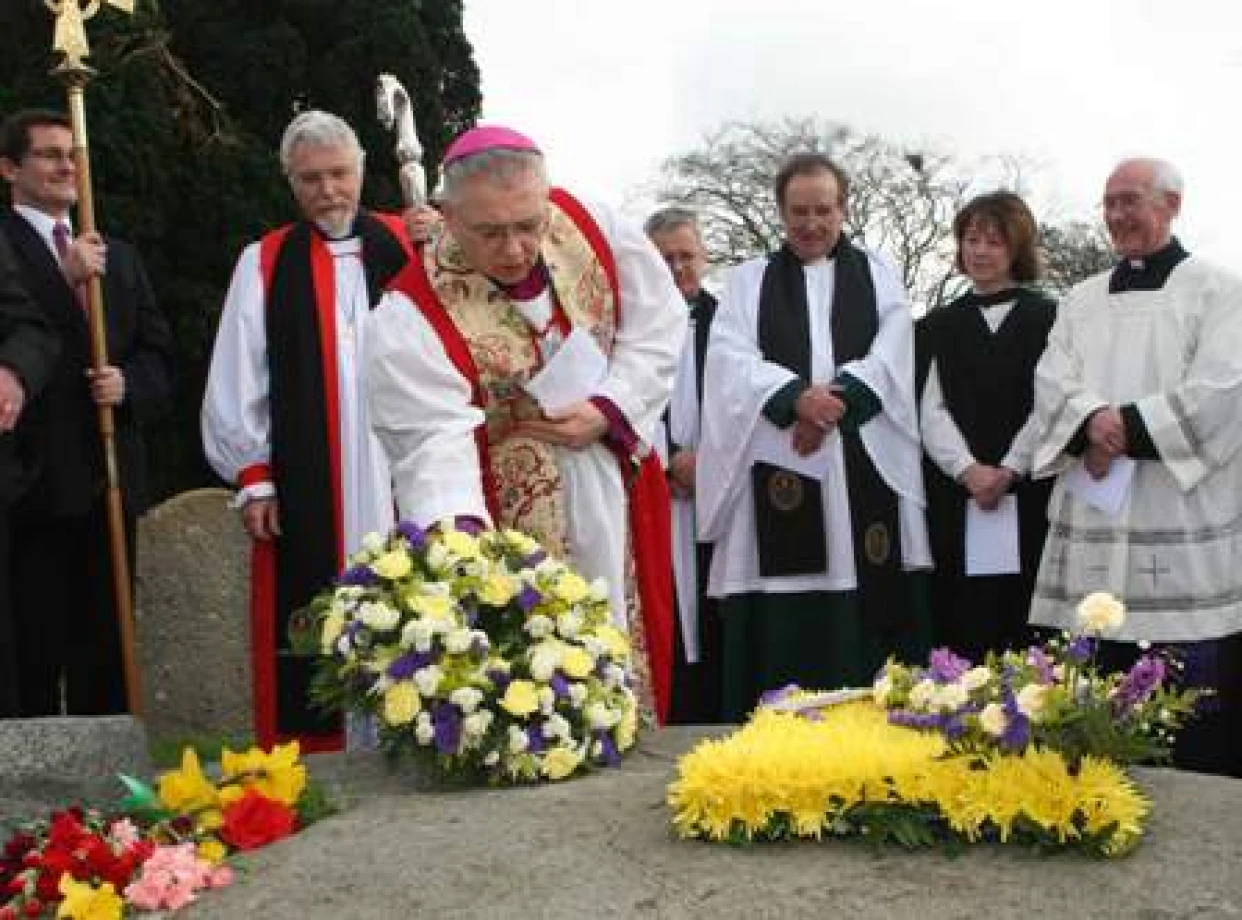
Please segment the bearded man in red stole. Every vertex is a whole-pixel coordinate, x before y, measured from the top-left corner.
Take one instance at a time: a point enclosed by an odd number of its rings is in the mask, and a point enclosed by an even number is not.
[[[605,578],[616,623],[632,637],[639,690],[650,689],[661,722],[667,713],[672,645],[672,606],[668,492],[649,442],[669,398],[689,314],[667,267],[640,227],[548,185],[542,153],[528,137],[494,125],[468,130],[449,147],[443,166],[444,232],[400,273],[368,320],[366,371],[371,422],[389,458],[400,516],[422,526],[459,515],[522,531],[590,578]]]

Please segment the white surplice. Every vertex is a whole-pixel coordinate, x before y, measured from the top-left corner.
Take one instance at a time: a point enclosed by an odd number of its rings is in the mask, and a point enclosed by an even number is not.
[[[236,482],[239,473],[252,466],[271,462],[269,378],[265,313],[265,291],[259,263],[259,243],[248,245],[236,265],[219,323],[202,409],[201,428],[205,453],[214,470],[228,482]],[[386,457],[370,426],[369,412],[362,388],[360,358],[365,343],[368,296],[360,240],[329,241],[335,272],[338,377],[335,382],[338,398],[342,481],[341,485],[345,552],[355,552],[368,532],[388,533],[394,522],[392,490]],[[248,486],[239,493],[239,500],[277,495],[280,485],[269,481]],[[304,309],[315,310],[315,304],[307,303]]]
[[[373,424],[391,462],[400,515],[424,526],[454,515],[470,515],[489,522],[473,431],[485,421],[482,411],[471,405],[471,384],[455,369],[433,327],[403,293],[389,292],[368,318],[366,380]],[[587,206],[616,258],[620,291],[620,320],[608,362],[608,373],[597,394],[613,401],[648,450],[669,396],[685,329],[685,306],[666,265],[641,229],[602,206]],[[614,619],[626,628],[625,586],[628,504],[616,456],[601,442],[580,450],[554,448],[566,496],[568,545],[573,561],[587,577],[607,579]]]
[[[827,451],[822,493],[829,562],[825,573],[775,577],[760,576],[750,469],[755,461],[755,432],[762,426],[771,426],[761,412],[768,399],[797,376],[786,367],[764,359],[756,339],[760,291],[767,257],[750,261],[733,269],[712,326],[706,363],[696,489],[700,538],[716,543],[708,586],[709,597],[725,597],[744,593],[835,592],[855,590],[857,582],[841,434],[831,430],[820,450]],[[879,329],[867,356],[838,366],[832,357],[831,318],[835,265],[824,259],[804,266],[812,357],[811,383],[826,384],[845,371],[866,385],[880,399],[883,411],[860,428],[862,443],[884,481],[897,495],[903,567],[909,570],[931,567],[931,556],[927,537],[917,412],[914,395],[912,320],[906,295],[895,271],[881,257],[867,251],[876,293]],[[792,438],[792,426],[780,435]]]
[[[1242,631],[1242,361],[1242,282],[1193,256],[1176,265],[1161,290],[1109,293],[1107,271],[1079,284],[1065,298],[1036,373],[1036,413],[1039,434],[1034,475],[1062,474],[1079,462],[1065,450],[1084,421],[1099,407],[1133,404],[1140,414],[1161,459],[1138,459],[1127,495],[1116,514],[1098,509],[1069,493],[1060,476],[1049,505],[1050,525],[1031,613],[1032,623],[1057,627],[1072,626],[1078,601],[1090,591],[1109,590],[1127,603],[1126,620],[1116,639],[1167,641],[1212,639]]]
[[[683,650],[687,663],[694,664],[700,661],[699,636],[699,583],[697,527],[695,521],[695,500],[693,496],[684,497],[672,496],[671,501],[671,528],[673,572]],[[697,450],[700,433],[700,395],[698,391],[695,320],[691,318],[677,369],[668,415],[668,448],[675,444],[681,450]],[[671,457],[666,454],[664,458],[666,468]]]

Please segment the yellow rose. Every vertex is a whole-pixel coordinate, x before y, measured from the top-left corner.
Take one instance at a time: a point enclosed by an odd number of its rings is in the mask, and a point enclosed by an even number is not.
[[[1036,683],[1028,683],[1016,694],[1015,701],[1018,709],[1029,719],[1036,722],[1040,721],[1046,701],[1047,687]]]
[[[994,737],[999,737],[1003,735],[1007,727],[1008,720],[1003,707],[997,703],[993,702],[986,705],[979,714],[980,728],[986,733]]]
[[[522,717],[530,715],[538,709],[538,692],[534,683],[527,680],[514,680],[509,683],[503,697],[500,702],[500,706],[514,716]]]
[[[557,597],[568,604],[577,604],[586,598],[589,592],[589,585],[583,578],[573,572],[565,572],[558,577],[554,585],[554,592]]]
[[[630,646],[628,638],[618,629],[610,624],[604,624],[595,629],[595,636],[604,643],[610,656],[616,661],[625,661],[630,653]]]
[[[410,610],[418,615],[433,619],[451,621],[453,617],[453,600],[448,594],[406,594],[406,603]]]
[[[441,540],[444,546],[449,552],[462,559],[474,559],[478,557],[480,552],[478,541],[474,536],[459,530],[449,530],[443,533]]]
[[[580,647],[569,647],[564,652],[561,658],[561,667],[567,676],[576,679],[584,679],[589,676],[593,669],[595,663],[590,654]]]
[[[412,570],[412,563],[408,554],[401,550],[392,550],[381,555],[371,563],[371,568],[381,577],[392,580],[403,578],[409,575]]]
[[[409,724],[421,710],[421,701],[416,688],[411,681],[400,681],[390,685],[384,693],[382,713],[385,722],[392,726],[401,726]]]
[[[532,538],[527,535],[515,530],[504,530],[503,535],[513,550],[525,556],[529,556],[539,549],[539,544]]]
[[[1085,597],[1077,607],[1078,624],[1084,633],[1098,635],[1118,629],[1125,621],[1125,608],[1123,603],[1108,592],[1093,592]]]
[[[484,580],[477,593],[480,601],[487,605],[499,607],[507,604],[516,595],[513,577],[499,573],[494,573]]]
[[[555,780],[563,779],[574,773],[581,761],[581,757],[576,750],[562,746],[558,746],[547,751],[542,758],[542,772],[548,779]]]

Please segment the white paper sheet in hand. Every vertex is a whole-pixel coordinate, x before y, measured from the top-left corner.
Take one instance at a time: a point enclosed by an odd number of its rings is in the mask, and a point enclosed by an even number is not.
[[[1019,546],[1019,518],[1016,495],[1004,495],[995,510],[984,511],[973,498],[967,499],[965,537],[966,576],[977,576],[1019,574],[1021,568]]]
[[[821,481],[827,475],[829,464],[829,444],[834,434],[828,435],[817,451],[808,456],[799,455],[794,449],[792,443],[793,427],[782,429],[773,424],[761,417],[752,434],[751,455],[753,462],[765,462]]]
[[[574,328],[542,370],[525,384],[524,388],[538,403],[545,412],[552,413],[587,399],[596,394],[600,385],[607,376],[608,362],[592,336],[579,328]]]
[[[1065,473],[1065,488],[1078,499],[1107,514],[1116,515],[1128,497],[1137,462],[1129,456],[1117,456],[1111,463],[1108,474],[1100,480],[1094,479],[1081,462]]]

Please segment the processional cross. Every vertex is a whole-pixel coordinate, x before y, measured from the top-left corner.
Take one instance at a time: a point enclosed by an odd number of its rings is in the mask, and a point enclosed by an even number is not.
[[[97,71],[84,61],[90,52],[85,25],[104,5],[132,15],[135,0],[84,0],[43,0],[54,18],[52,49],[62,57],[52,72],[65,86],[74,145],[79,226],[83,234],[95,233],[97,229],[92,188],[84,95],[85,87]],[[121,642],[126,695],[129,711],[136,716],[141,716],[141,685],[135,650],[135,632],[127,544],[112,406],[100,405],[96,407],[104,460],[109,537],[114,598]],[[87,284],[92,367],[98,370],[108,365],[106,326],[102,288],[99,277],[95,275]]]
[[[377,76],[376,91],[377,112],[380,121],[386,129],[396,133],[395,154],[398,162],[400,183],[406,207],[414,207],[425,205],[427,198],[425,169],[422,164],[423,148],[418,137],[409,94],[395,76],[385,73]]]

